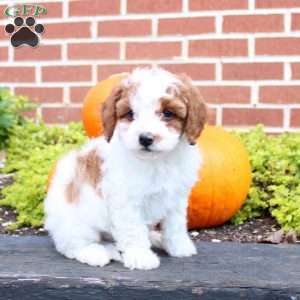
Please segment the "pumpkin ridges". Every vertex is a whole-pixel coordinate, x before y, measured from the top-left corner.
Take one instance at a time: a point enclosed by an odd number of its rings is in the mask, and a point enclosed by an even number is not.
[[[215,207],[216,200],[215,202],[217,192],[215,186],[216,188],[216,176],[214,168],[212,167],[213,165],[213,161],[215,161],[211,158],[213,157],[212,155],[209,159],[210,163],[211,176],[210,178],[211,182],[210,183],[212,186],[211,202],[210,211],[208,217],[208,219],[205,225],[205,227],[210,227],[211,225],[212,220],[214,220],[217,209]]]

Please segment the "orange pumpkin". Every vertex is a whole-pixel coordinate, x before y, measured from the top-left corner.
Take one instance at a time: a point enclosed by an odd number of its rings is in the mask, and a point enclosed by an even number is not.
[[[248,193],[251,182],[251,169],[248,154],[245,148],[237,137],[227,132],[220,127],[210,126],[206,126],[197,143],[201,150],[203,157],[203,163],[199,173],[200,180],[196,184],[192,190],[189,201],[188,214],[188,229],[213,227],[224,223],[230,219],[240,208],[244,202]]]
[[[192,190],[189,201],[188,214],[188,225],[189,229],[210,227],[222,224],[231,218],[241,207],[247,195],[251,181],[251,171],[248,154],[245,148],[241,143],[238,138],[219,127],[210,126],[206,126],[197,143],[202,152],[203,158],[203,164],[199,172],[199,180]],[[128,75],[125,73],[114,75],[99,83],[89,91],[84,101],[82,117],[85,129],[89,137],[95,137],[101,135],[103,130],[101,122],[100,109],[101,105],[110,93],[112,88]],[[53,169],[49,176],[48,184],[53,174],[55,167]]]

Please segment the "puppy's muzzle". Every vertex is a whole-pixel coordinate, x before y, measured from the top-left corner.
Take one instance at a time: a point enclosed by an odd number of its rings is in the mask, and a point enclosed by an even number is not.
[[[147,149],[153,144],[154,140],[154,138],[152,134],[150,133],[141,133],[139,137],[139,141],[140,145],[141,145],[145,148]]]

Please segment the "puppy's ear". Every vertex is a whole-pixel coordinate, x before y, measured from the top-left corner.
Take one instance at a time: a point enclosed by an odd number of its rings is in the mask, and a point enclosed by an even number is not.
[[[120,85],[113,88],[111,93],[108,97],[105,102],[102,106],[102,120],[104,131],[104,135],[107,141],[109,142],[113,135],[117,120],[116,109],[116,104],[120,99],[121,98],[123,89],[121,85]]]
[[[196,87],[192,83],[190,78],[185,75],[178,75],[179,80],[180,78],[181,83],[179,87],[180,95],[186,103],[188,112],[184,132],[188,141],[191,145],[195,144],[203,129],[207,119],[207,109],[203,99],[200,93]]]

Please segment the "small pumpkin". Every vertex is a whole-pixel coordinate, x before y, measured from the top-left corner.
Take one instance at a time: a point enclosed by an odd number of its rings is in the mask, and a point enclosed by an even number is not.
[[[199,171],[199,179],[192,190],[189,198],[188,215],[188,229],[212,227],[222,224],[230,219],[240,208],[244,202],[248,193],[251,181],[251,171],[248,154],[246,150],[237,137],[227,132],[220,127],[210,126],[206,126],[198,140],[197,144],[201,151],[203,156],[203,164]],[[113,87],[126,77],[127,73],[112,75],[99,83],[89,91],[84,101],[82,114],[84,127],[86,132],[89,137],[96,137],[102,134],[103,130],[100,112],[101,105],[110,93]],[[47,184],[49,184],[55,168],[54,166]]]

